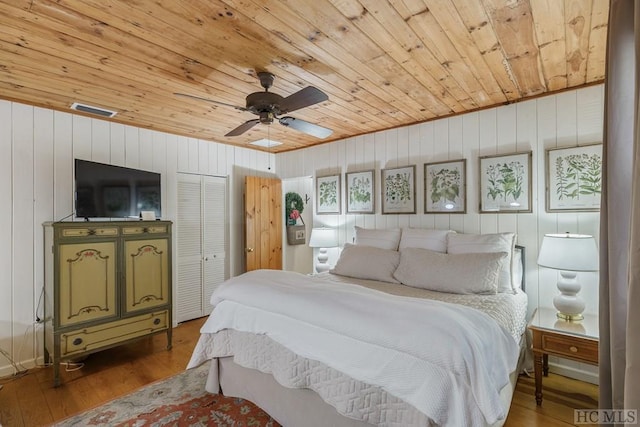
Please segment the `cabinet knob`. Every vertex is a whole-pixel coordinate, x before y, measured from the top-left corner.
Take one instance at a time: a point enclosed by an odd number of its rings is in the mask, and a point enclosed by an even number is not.
[[[155,325],[159,325],[161,321],[159,318],[155,318],[157,319],[154,319],[153,324]]]
[[[568,349],[573,353],[577,353],[578,352],[578,348],[574,346],[572,346]]]
[[[82,344],[83,341],[82,338],[75,338],[73,341],[73,345],[77,346],[81,344]]]
[[[247,248],[244,250],[248,253],[253,252],[254,250],[254,248]]]

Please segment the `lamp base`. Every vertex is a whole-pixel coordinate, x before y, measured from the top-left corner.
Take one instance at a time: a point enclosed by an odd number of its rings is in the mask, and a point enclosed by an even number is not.
[[[328,257],[327,250],[326,248],[319,248],[319,255],[318,253],[317,259],[318,263],[316,265],[316,269],[317,273],[322,273],[330,270],[330,266],[327,261],[328,261]]]
[[[316,265],[316,272],[318,273],[322,273],[330,270],[330,265],[326,263],[322,263],[321,265],[320,263]]]
[[[584,319],[583,315],[581,314],[585,308],[585,302],[578,294],[582,286],[576,281],[576,272],[570,271],[561,271],[560,274],[561,277],[557,284],[557,287],[560,293],[554,297],[553,302],[554,306],[558,310],[557,317],[564,320],[571,321],[579,321]]]
[[[584,319],[584,316],[581,314],[566,314],[559,312],[557,314],[557,318],[567,321],[571,322],[576,321],[580,321]]]

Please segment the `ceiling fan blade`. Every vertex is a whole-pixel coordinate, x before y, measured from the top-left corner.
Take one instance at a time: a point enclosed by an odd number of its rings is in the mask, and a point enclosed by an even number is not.
[[[216,104],[233,108],[242,111],[247,111],[247,109],[246,108],[218,101],[193,95],[181,93],[174,93],[174,95],[186,97],[199,100],[208,102]]]
[[[279,119],[279,123],[284,126],[289,127],[296,130],[318,138],[325,138],[332,134],[333,131],[331,129],[325,128],[315,124],[310,123],[306,121],[287,116]]]
[[[225,135],[227,137],[240,135],[249,130],[261,121],[258,119],[254,119],[245,122]]]
[[[312,105],[328,100],[328,97],[325,93],[314,87],[310,86],[305,88],[283,99],[283,100],[280,106],[280,114],[284,114],[290,112]]]

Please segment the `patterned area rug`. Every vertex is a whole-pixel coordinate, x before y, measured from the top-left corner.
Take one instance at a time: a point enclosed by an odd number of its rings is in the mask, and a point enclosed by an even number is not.
[[[133,427],[150,426],[209,426],[250,427],[280,427],[278,423],[254,404],[246,400],[208,393],[204,390],[209,364],[207,363],[197,368],[191,369],[169,378],[146,386],[128,395],[119,398],[100,406],[58,422],[53,426],[129,426]]]

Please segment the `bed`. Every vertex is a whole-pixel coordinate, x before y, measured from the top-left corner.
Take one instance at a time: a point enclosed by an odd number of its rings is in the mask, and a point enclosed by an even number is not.
[[[188,368],[212,359],[206,390],[251,400],[284,426],[430,426],[435,425],[500,426],[506,419],[522,356],[526,323],[527,298],[523,288],[523,248],[515,246],[515,234],[467,235],[444,230],[401,229],[395,230],[369,230],[356,228],[355,244],[346,244],[333,271],[312,276],[286,271],[260,270],[239,275],[222,284],[211,298],[215,308],[203,327]]]

